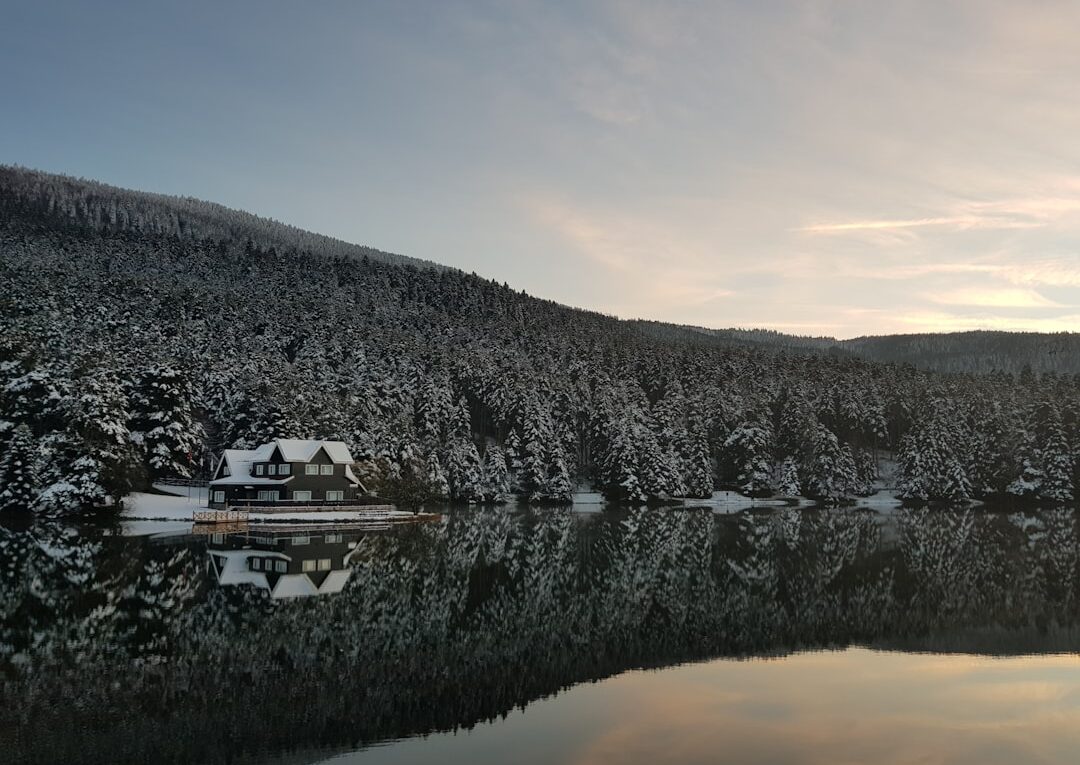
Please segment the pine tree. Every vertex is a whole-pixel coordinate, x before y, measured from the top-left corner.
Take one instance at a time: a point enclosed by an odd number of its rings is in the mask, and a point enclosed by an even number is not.
[[[857,469],[850,448],[840,443],[835,434],[823,425],[819,425],[813,441],[811,461],[807,468],[806,477],[802,482],[806,495],[811,498],[831,502],[836,502],[853,495],[858,487]]]
[[[750,496],[765,496],[771,492],[770,436],[765,426],[760,423],[747,422],[732,431],[724,443],[726,460],[732,467],[734,481],[742,492]]]
[[[483,466],[484,484],[483,500],[495,504],[505,502],[510,492],[510,484],[507,463],[502,449],[495,444],[489,444],[485,451]]]
[[[34,478],[35,474],[34,462],[36,453],[34,437],[28,425],[24,423],[16,427],[0,462],[0,511],[30,512],[36,503],[38,493]]]
[[[139,377],[131,398],[132,419],[131,424],[132,440],[142,448],[151,477],[181,476],[190,477],[194,458],[199,452],[203,431],[194,414],[193,394],[190,384],[184,375],[175,369],[165,366],[156,366],[147,370]]]
[[[484,495],[484,482],[479,453],[472,438],[469,413],[465,401],[461,399],[450,428],[450,442],[447,449],[446,470],[450,498],[471,503],[482,501]]]

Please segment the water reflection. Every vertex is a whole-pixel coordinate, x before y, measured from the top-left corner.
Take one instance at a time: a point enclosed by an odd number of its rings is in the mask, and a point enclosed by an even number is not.
[[[209,535],[207,562],[208,569],[219,586],[249,586],[265,591],[274,600],[341,593],[352,573],[350,561],[357,549],[361,532],[356,530],[313,526],[305,528],[254,530]]]
[[[861,511],[784,511],[723,517],[704,511],[635,511],[622,515],[579,516],[564,510],[462,512],[436,523],[292,544],[294,535],[257,534],[176,540],[133,540],[56,527],[0,532],[0,663],[7,678],[0,714],[0,749],[18,761],[218,762],[286,756],[300,762],[394,738],[474,726],[528,706],[524,721],[544,719],[536,710],[554,709],[568,731],[587,721],[589,746],[637,718],[632,713],[607,715],[575,699],[616,683],[646,716],[666,721],[673,748],[700,736],[699,725],[721,729],[748,716],[780,745],[779,719],[811,725],[814,702],[895,734],[907,724],[881,708],[901,674],[941,659],[925,688],[942,687],[954,695],[939,713],[960,725],[963,710],[980,709],[955,675],[957,658],[855,651],[790,655],[793,651],[851,646],[1006,655],[1077,650],[1077,517],[1073,510],[1007,514],[909,510],[888,517]],[[1055,693],[1072,698],[1071,673],[1052,688],[1022,667],[1014,690],[1040,705]],[[717,658],[778,657],[785,661],[715,662],[628,675],[595,687],[579,684],[625,672]],[[411,741],[357,756],[391,761],[423,743]],[[319,593],[337,573],[340,593],[321,597],[275,597],[275,593]],[[858,704],[830,706],[828,694],[866,694]],[[557,734],[528,721],[524,739]],[[779,761],[808,762],[765,747]],[[729,761],[755,761],[749,748]],[[471,742],[502,728],[479,728]],[[278,589],[286,576],[307,582]],[[1069,700],[1058,717],[1073,719]],[[594,754],[581,762],[614,761]]]

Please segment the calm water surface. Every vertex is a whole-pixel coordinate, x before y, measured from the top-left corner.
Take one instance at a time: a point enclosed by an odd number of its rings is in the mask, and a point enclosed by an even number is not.
[[[4,681],[0,710],[0,750],[9,762],[679,763],[1072,763],[1080,746],[1080,643],[1077,514],[1066,509],[1026,513],[784,510],[723,516],[700,510],[659,510],[585,516],[566,511],[462,511],[435,523],[379,531],[253,528],[219,535],[126,539],[96,528],[0,528],[0,660]]]

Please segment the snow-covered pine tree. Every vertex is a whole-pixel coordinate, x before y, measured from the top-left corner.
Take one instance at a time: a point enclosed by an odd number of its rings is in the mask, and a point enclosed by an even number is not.
[[[496,444],[492,443],[488,445],[485,451],[483,464],[484,486],[483,498],[485,502],[496,503],[506,502],[510,492],[510,484],[508,468],[503,450]]]
[[[743,493],[755,497],[768,495],[772,491],[771,482],[772,466],[770,462],[771,438],[766,425],[760,422],[745,422],[732,431],[724,443],[725,460],[731,467],[733,480]]]
[[[697,498],[706,498],[711,496],[714,487],[712,462],[709,451],[707,432],[704,424],[699,419],[691,424],[682,447],[684,472],[683,477],[683,482],[686,489],[686,496]]]
[[[35,461],[37,454],[35,439],[28,425],[24,423],[15,428],[0,461],[0,512],[30,512],[34,507],[38,498],[38,490],[35,479]]]
[[[130,426],[133,441],[140,447],[152,478],[191,475],[195,456],[199,454],[204,431],[195,416],[191,385],[184,374],[169,366],[153,366],[142,373],[137,380],[130,398],[132,419]]]
[[[832,503],[854,496],[858,486],[857,468],[850,448],[840,443],[835,434],[823,425],[819,424],[812,444],[812,456],[802,483],[805,494],[811,498]]]
[[[463,398],[459,403],[450,425],[449,442],[446,451],[446,475],[451,499],[473,503],[482,501],[484,497],[484,478],[479,454],[472,436],[469,413],[466,402]]]

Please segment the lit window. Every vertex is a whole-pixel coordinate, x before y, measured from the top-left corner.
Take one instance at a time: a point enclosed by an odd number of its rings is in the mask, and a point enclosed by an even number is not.
[[[319,475],[319,466],[316,464],[305,464],[305,475]]]
[[[333,475],[334,471],[334,467],[331,463],[331,465],[320,465],[320,471],[321,475]]]
[[[326,501],[340,501],[344,499],[342,490],[327,490],[326,493]]]
[[[312,572],[316,570],[316,560],[303,560],[302,563],[302,572]]]
[[[275,570],[279,573],[285,573],[287,570],[287,565],[286,561],[279,560],[275,564]]]
[[[264,464],[256,464],[255,467],[255,475],[260,476],[264,474]]]
[[[318,559],[318,571],[327,571],[331,569],[331,559],[328,558],[324,559]]]

